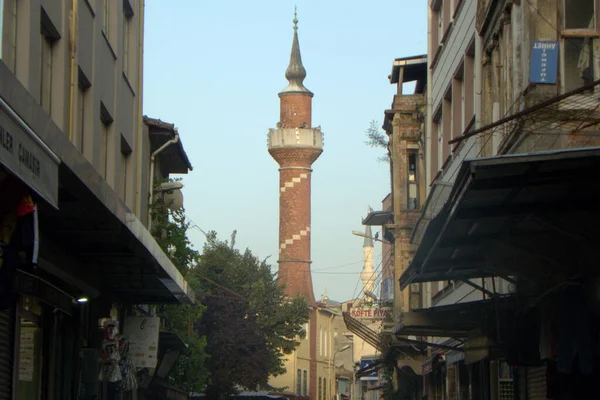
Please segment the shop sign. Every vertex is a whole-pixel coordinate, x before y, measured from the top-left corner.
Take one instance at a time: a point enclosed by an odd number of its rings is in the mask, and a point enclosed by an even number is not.
[[[52,205],[58,208],[58,167],[60,160],[41,140],[16,114],[4,101],[0,99],[0,163],[9,170]]]
[[[530,62],[530,82],[536,84],[556,84],[559,45],[557,41],[533,41]]]
[[[21,327],[20,339],[19,343],[20,347],[19,352],[19,381],[28,382],[32,382],[34,377],[35,365],[35,337],[37,328],[29,327]]]
[[[378,372],[375,368],[372,372],[366,375],[361,377],[360,380],[365,381],[377,381],[378,379]],[[374,364],[374,360],[361,360],[360,363],[360,369],[363,370],[367,368],[372,368]]]
[[[350,316],[356,319],[383,320],[392,317],[391,309],[387,307],[383,308],[378,306],[361,306],[350,309]]]
[[[134,365],[138,368],[155,368],[157,363],[157,358],[159,337],[160,317],[127,317],[125,323],[124,335],[130,343],[129,355],[133,358]]]

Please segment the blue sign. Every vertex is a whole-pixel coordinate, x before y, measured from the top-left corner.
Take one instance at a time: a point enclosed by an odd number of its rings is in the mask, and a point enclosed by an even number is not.
[[[558,57],[559,43],[556,41],[534,41],[532,48],[530,62],[530,83],[539,84],[556,84],[558,67]]]
[[[361,376],[361,380],[377,380],[378,372],[376,368],[372,372],[362,377]],[[371,367],[374,365],[374,360],[361,360],[360,363],[360,369],[362,370],[366,368]]]

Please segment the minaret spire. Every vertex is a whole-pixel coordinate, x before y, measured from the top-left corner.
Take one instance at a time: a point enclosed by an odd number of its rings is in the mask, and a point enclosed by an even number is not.
[[[302,92],[311,93],[303,84],[303,82],[306,77],[306,71],[302,63],[297,31],[298,27],[297,11],[295,7],[293,24],[294,33],[289,65],[285,73],[285,76],[289,83],[288,86],[280,93],[293,92]]]

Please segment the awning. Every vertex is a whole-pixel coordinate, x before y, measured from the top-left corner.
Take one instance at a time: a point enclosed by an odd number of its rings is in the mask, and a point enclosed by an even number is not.
[[[579,253],[593,258],[600,219],[600,147],[519,155],[513,155],[474,159],[463,162],[448,200],[440,212],[429,224],[413,260],[400,279],[400,285],[403,290],[409,283],[451,280],[464,280],[493,276],[511,277],[516,276],[534,282],[546,281],[557,282],[574,273],[594,277],[597,273],[594,262],[582,262],[575,270],[572,256],[574,247],[579,249]]]
[[[19,116],[0,95],[0,163],[27,185],[41,197],[54,207],[58,207],[58,167],[60,160],[57,156]]]
[[[363,225],[378,226],[382,226],[393,222],[393,215],[392,211],[372,211],[363,219],[362,223]]]
[[[514,303],[513,299],[509,297],[505,297],[495,300],[491,299],[424,308],[402,313],[394,330],[395,335],[429,337],[466,337],[475,329],[493,330],[496,322],[494,311],[496,307],[502,313],[513,309]]]
[[[83,294],[92,298],[100,293],[118,296],[119,300],[133,304],[150,303],[194,302],[194,294],[182,275],[161,249],[152,236],[89,162],[73,145],[63,131],[57,127],[4,64],[0,61],[0,96],[38,137],[41,141],[61,162],[58,167],[58,210],[44,203],[39,205],[40,249],[39,266],[64,282],[62,288],[71,293]],[[47,199],[51,205],[53,196],[49,195]]]

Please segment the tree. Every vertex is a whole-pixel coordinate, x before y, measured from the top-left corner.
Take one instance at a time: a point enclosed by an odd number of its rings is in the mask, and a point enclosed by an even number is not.
[[[235,248],[235,232],[230,242],[218,240],[215,233],[210,232],[199,260],[192,273],[200,281],[206,309],[196,327],[197,332],[207,338],[206,352],[211,356],[205,361],[210,374],[210,382],[204,392],[208,398],[219,399],[235,393],[237,387],[253,390],[266,390],[271,389],[268,383],[269,376],[284,373],[284,356],[291,353],[299,344],[298,339],[306,334],[303,328],[309,317],[308,306],[303,298],[286,299],[282,288],[277,282],[266,261],[260,261],[248,250],[241,252]]]
[[[197,300],[194,305],[166,305],[161,308],[159,314],[163,320],[165,329],[178,334],[188,346],[189,353],[179,357],[176,364],[169,374],[169,383],[181,389],[188,391],[201,391],[207,382],[208,374],[205,364],[207,356],[205,352],[206,338],[200,335],[193,329],[196,321],[200,320],[206,307]],[[199,283],[191,272],[198,261],[200,255],[192,246],[187,234],[190,225],[186,218],[184,208],[172,210],[164,203],[163,198],[157,197],[154,201],[151,208],[153,221],[152,233],[160,246],[197,294],[201,290]]]
[[[372,120],[369,125],[369,128],[365,131],[367,135],[367,140],[364,142],[371,147],[382,148],[386,150],[386,155],[378,157],[378,161],[390,163],[390,157],[388,145],[388,140],[387,135],[380,130],[378,126],[378,121]]]

